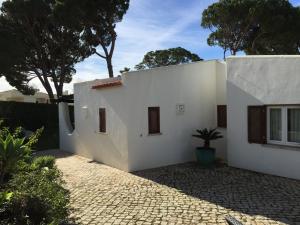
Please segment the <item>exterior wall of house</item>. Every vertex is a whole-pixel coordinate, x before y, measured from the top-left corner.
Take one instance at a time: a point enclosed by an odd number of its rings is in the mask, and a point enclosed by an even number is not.
[[[95,81],[75,84],[74,88],[75,122],[75,132],[67,134],[63,131],[69,128],[61,128],[61,149],[76,153],[93,159],[126,171],[131,171],[151,168],[190,161],[195,159],[194,147],[203,143],[192,136],[196,129],[216,127],[216,103],[226,104],[226,75],[225,64],[217,61],[208,61],[183,65],[164,67],[147,70],[126,73],[122,75],[123,86],[98,89],[90,89],[94,85],[102,81]],[[160,121],[161,135],[148,135],[148,107],[160,106]],[[99,108],[105,108],[107,132],[103,134],[98,132],[99,126],[99,117],[98,112]],[[217,154],[222,157],[226,156],[226,143],[224,139],[211,144],[217,147]],[[176,110],[177,104],[183,104],[185,108],[184,113],[179,115]],[[65,111],[61,105],[61,119]]]
[[[227,71],[228,79],[227,83],[228,123],[227,131],[228,137],[228,161],[230,166],[242,168],[270,174],[300,179],[300,149],[296,148],[284,146],[253,144],[248,144],[247,133],[247,105],[290,104],[300,104],[300,56],[250,56],[248,57],[231,57],[227,59]]]
[[[130,94],[131,103],[129,119],[129,148],[129,170],[138,170],[157,167],[190,161],[195,159],[195,154],[194,150],[197,145],[202,145],[201,141],[194,138],[192,136],[196,129],[216,127],[216,105],[217,99],[216,88],[217,86],[216,65],[219,64],[216,60],[185,65],[165,67],[158,68],[141,72],[134,72],[126,75],[127,85],[128,89],[133,90]],[[161,134],[153,135],[148,135],[148,107],[160,106],[160,126]],[[175,106],[179,104],[184,104],[185,110],[183,114],[178,114]],[[218,148],[218,155],[223,155],[224,148]],[[217,75],[221,77],[224,76],[224,72]]]
[[[227,105],[227,82],[226,63],[224,62],[219,62],[217,63],[216,64],[216,105]],[[227,162],[227,129],[225,128],[218,128],[218,130],[222,133],[223,137],[223,139],[221,139],[214,141],[214,144],[217,150],[217,156]],[[217,108],[215,108],[215,118],[217,118]]]
[[[34,95],[24,95],[20,92],[17,90],[8,90],[10,91],[6,91],[0,92],[0,101],[13,101],[20,102],[37,103],[35,102],[42,103],[48,103],[49,101],[49,99],[48,94],[40,92],[38,92]]]
[[[97,84],[97,81],[89,82],[79,83],[74,85],[74,102],[75,130],[68,133],[68,128],[63,128],[60,131],[60,148],[64,150],[84,156],[96,161],[112,166],[128,172],[128,133],[127,135],[128,123],[129,105],[125,104],[130,100],[125,86],[114,88],[108,88],[101,90],[92,89],[93,85]],[[99,108],[106,108],[106,133],[99,133]],[[64,114],[65,109],[61,109],[61,114]]]

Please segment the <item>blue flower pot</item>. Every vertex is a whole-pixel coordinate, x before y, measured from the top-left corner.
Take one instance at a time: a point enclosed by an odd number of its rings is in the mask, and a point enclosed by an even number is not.
[[[202,147],[197,147],[196,150],[196,154],[197,160],[201,165],[206,166],[210,166],[214,164],[215,160],[215,150],[214,148]]]

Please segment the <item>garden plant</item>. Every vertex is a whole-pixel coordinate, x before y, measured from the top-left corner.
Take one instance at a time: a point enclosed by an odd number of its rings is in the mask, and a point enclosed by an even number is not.
[[[0,224],[13,225],[23,225],[50,224],[52,225],[68,223],[69,205],[69,192],[63,187],[63,183],[60,172],[55,165],[55,158],[51,156],[34,157],[33,147],[37,142],[39,137],[44,129],[37,130],[34,134],[27,138],[22,135],[22,129],[18,128],[12,132],[9,128],[1,127],[0,132]]]

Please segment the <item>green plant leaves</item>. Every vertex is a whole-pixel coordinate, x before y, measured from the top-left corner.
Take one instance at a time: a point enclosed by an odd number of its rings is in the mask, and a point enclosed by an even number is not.
[[[193,135],[191,136],[196,137],[202,139],[203,139],[206,147],[210,147],[209,146],[211,140],[216,140],[222,138],[223,138],[223,137],[219,131],[217,131],[216,127],[215,129],[211,129],[209,130],[206,128],[205,128],[201,130],[196,130],[198,134]]]

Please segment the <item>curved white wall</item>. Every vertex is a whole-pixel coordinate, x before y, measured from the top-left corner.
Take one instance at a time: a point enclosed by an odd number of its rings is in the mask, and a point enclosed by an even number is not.
[[[227,130],[228,138],[228,159],[229,165],[250,170],[282,176],[293,178],[300,179],[300,148],[283,147],[271,145],[249,144],[247,138],[247,105],[278,104],[300,104],[300,56],[250,56],[248,57],[231,57],[227,59],[228,77],[227,85],[228,115],[228,126]]]

